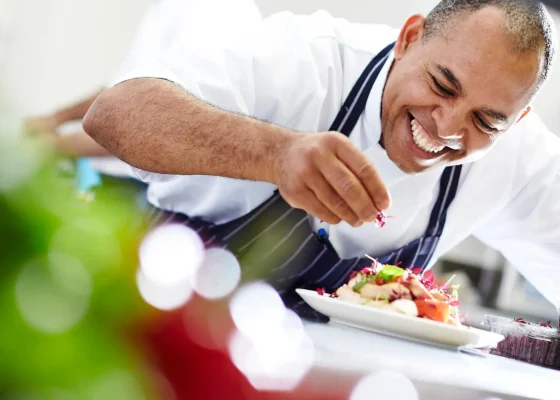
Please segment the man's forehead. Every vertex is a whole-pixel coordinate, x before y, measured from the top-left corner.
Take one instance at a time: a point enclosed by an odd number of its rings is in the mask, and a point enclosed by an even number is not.
[[[451,57],[438,57],[438,59],[426,64],[430,73],[434,74],[440,83],[453,90],[457,98],[466,99],[471,107],[478,110],[486,115],[494,121],[506,124],[528,104],[532,96],[535,79],[525,76],[517,71],[508,70],[507,65],[500,68],[479,68],[476,61],[462,63],[459,59]]]
[[[461,94],[470,95],[476,94],[480,96],[484,95],[498,103],[504,103],[503,110],[508,103],[529,102],[538,80],[540,69],[540,62],[538,54],[530,53],[519,53],[514,51],[509,44],[494,38],[484,38],[477,34],[470,38],[434,39],[425,44],[426,48],[425,59],[431,70],[436,72]]]

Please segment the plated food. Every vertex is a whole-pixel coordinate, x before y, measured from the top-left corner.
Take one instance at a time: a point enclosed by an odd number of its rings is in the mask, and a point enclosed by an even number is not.
[[[436,284],[434,275],[430,270],[423,273],[418,269],[406,270],[394,265],[384,265],[374,261],[371,266],[362,269],[351,274],[347,283],[328,296],[347,302],[384,310],[417,318],[423,318],[455,326],[462,326],[459,310],[458,291],[458,285],[450,286],[450,281],[440,287]],[[324,289],[316,289],[320,295],[327,295]]]

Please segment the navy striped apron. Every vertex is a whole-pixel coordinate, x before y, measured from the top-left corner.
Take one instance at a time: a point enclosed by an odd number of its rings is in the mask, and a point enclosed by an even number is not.
[[[238,259],[242,267],[244,281],[259,279],[268,281],[280,294],[287,307],[291,308],[304,318],[317,321],[327,321],[328,317],[311,310],[295,292],[298,287],[314,289],[322,286],[328,291],[333,291],[345,282],[352,271],[371,265],[371,261],[366,258],[340,259],[325,235],[313,232],[308,215],[305,211],[293,208],[276,191],[272,197],[250,213],[226,224],[217,225],[179,214],[154,209],[150,218],[153,224],[170,223],[181,223],[189,226],[199,234],[207,247],[223,247],[231,251]],[[461,171],[461,166],[446,167],[442,174],[438,198],[432,211],[428,226],[423,236],[407,245],[388,254],[377,256],[379,262],[398,264],[404,268],[426,268],[434,252],[444,227],[447,211],[456,193]],[[349,94],[330,129],[349,136],[364,110],[370,93],[376,79],[394,45],[390,44],[369,63]]]

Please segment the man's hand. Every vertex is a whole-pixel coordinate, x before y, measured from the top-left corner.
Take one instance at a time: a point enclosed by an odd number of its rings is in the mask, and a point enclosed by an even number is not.
[[[387,209],[390,205],[390,195],[373,165],[348,138],[336,131],[316,134],[303,133],[294,135],[277,153],[273,167],[273,179],[284,199],[293,207],[303,209],[331,225],[344,221],[353,226],[359,226],[365,222],[372,222],[379,211]]]

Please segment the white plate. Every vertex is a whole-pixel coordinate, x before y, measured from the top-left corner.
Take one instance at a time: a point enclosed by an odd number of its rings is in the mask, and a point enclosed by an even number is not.
[[[300,289],[295,290],[302,297],[307,304],[317,311],[329,317],[333,322],[396,337],[433,344],[457,347],[470,345],[478,347],[483,346],[493,346],[503,339],[502,335],[470,327],[457,327],[426,319],[407,316],[380,309],[355,304],[338,299],[320,295],[315,291]]]

